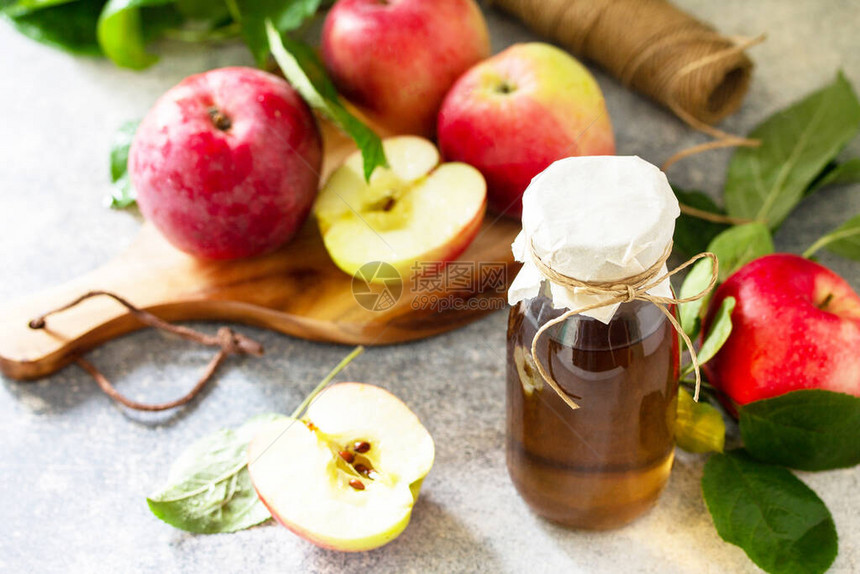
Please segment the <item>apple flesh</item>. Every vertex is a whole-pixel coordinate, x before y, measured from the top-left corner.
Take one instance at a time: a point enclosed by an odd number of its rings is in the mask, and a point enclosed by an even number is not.
[[[522,195],[532,178],[557,160],[572,156],[614,155],[615,147],[611,123],[599,85],[587,69],[566,52],[544,43],[529,43],[515,45],[472,68],[458,80],[446,97],[438,117],[438,138],[441,151],[446,160],[465,162],[479,169],[487,181],[490,210],[514,217],[521,217]]]
[[[395,396],[376,386],[358,383],[340,383],[330,387],[311,404],[305,417],[274,423],[264,429],[252,441],[249,447],[249,472],[255,489],[276,520],[298,535],[321,547],[344,551],[363,551],[379,547],[393,540],[406,528],[423,479],[431,469],[434,458],[434,444],[430,435],[412,411]]]
[[[189,77],[163,95],[148,113],[137,130],[130,149],[129,170],[141,212],[177,248],[195,256],[216,259],[228,259],[255,255],[273,250],[291,239],[307,218],[317,192],[322,155],[321,140],[316,123],[307,105],[283,79],[258,70],[235,67],[214,70]]]
[[[435,132],[436,115],[447,91],[459,76],[473,65],[491,54],[487,25],[477,4],[470,0],[339,0],[327,15],[322,34],[322,55],[326,68],[340,92],[393,134],[416,134],[430,136]]]
[[[472,167],[462,163],[439,163],[441,157],[432,142],[416,136],[399,136],[384,140],[383,145],[390,168],[376,168],[368,184],[364,179],[361,153],[355,152],[332,174],[319,194],[314,210],[327,251],[337,266],[348,274],[353,274],[365,263],[380,261],[392,264],[404,279],[411,275],[416,262],[445,262],[453,260],[471,243],[481,226],[486,207],[486,185],[480,173]]]
[[[822,265],[792,254],[774,254],[757,259],[743,267],[727,279],[716,291],[703,324],[703,331],[707,332],[722,301],[727,297],[736,297],[736,306],[732,314],[732,331],[727,341],[713,359],[703,366],[711,383],[723,393],[726,406],[732,410],[753,401],[769,398],[799,389],[822,389],[860,396],[860,298],[843,279]]]

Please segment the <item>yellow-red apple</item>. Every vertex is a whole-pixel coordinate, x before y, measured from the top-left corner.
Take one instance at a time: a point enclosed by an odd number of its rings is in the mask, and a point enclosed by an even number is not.
[[[340,92],[392,133],[432,136],[436,126],[436,115],[447,91],[461,74],[491,53],[487,25],[478,5],[472,0],[339,0],[326,16],[322,36],[322,54],[325,65]]]
[[[522,194],[533,177],[557,160],[570,156],[613,155],[615,150],[612,126],[599,85],[586,68],[566,52],[544,43],[516,44],[472,68],[458,80],[446,97],[438,116],[438,138],[441,151],[445,160],[465,162],[479,169],[487,181],[490,210],[520,218]]]

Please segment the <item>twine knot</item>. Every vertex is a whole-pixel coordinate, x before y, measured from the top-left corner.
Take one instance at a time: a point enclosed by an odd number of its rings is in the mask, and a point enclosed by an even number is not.
[[[700,253],[674,269],[660,274],[671,253],[674,242],[670,241],[661,255],[652,265],[640,273],[620,281],[606,282],[580,280],[563,274],[555,270],[536,253],[533,243],[529,244],[531,258],[537,268],[546,279],[555,284],[581,293],[599,296],[601,301],[574,309],[569,309],[559,316],[543,324],[536,333],[531,344],[531,354],[538,371],[549,385],[570,408],[575,409],[580,408],[561,388],[543,366],[537,355],[537,345],[540,338],[551,327],[564,321],[572,316],[617,303],[631,302],[635,300],[650,301],[658,307],[681,337],[689,350],[694,369],[696,382],[694,400],[698,400],[701,382],[701,377],[698,358],[692,342],[667,306],[685,303],[701,299],[715,287],[718,277],[718,259],[713,253],[707,252]],[[697,294],[682,298],[653,295],[648,292],[695,262],[706,258],[712,261],[711,277],[708,285]]]
[[[220,327],[217,332],[216,337],[218,345],[223,353],[228,354],[244,354],[256,356],[262,356],[264,352],[262,345],[255,341],[237,333],[228,327]]]
[[[623,285],[622,287],[626,288],[626,294],[623,302],[632,302],[636,297],[636,292],[632,285]]]

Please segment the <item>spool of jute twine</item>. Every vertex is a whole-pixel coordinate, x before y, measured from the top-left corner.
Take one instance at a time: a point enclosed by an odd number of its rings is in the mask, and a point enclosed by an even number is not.
[[[708,25],[695,19],[664,0],[494,0],[493,4],[518,18],[539,34],[555,41],[578,56],[596,63],[629,87],[644,94],[668,108],[689,125],[718,139],[697,150],[740,145],[758,145],[755,141],[731,135],[711,126],[740,108],[749,86],[753,64],[743,50],[762,41],[763,37],[743,39],[725,37]]]
[[[541,274],[551,282],[580,293],[600,296],[601,300],[595,303],[566,311],[559,316],[543,324],[538,330],[532,340],[530,352],[539,373],[548,384],[571,409],[580,408],[560,386],[544,366],[538,355],[537,349],[540,338],[546,334],[549,329],[571,317],[600,307],[637,300],[648,301],[658,307],[682,339],[689,351],[695,375],[695,391],[694,400],[698,401],[701,379],[698,357],[693,344],[668,306],[699,300],[706,296],[715,286],[718,278],[718,259],[713,253],[707,252],[700,253],[674,269],[665,273],[661,272],[672,251],[672,242],[670,241],[660,258],[652,265],[639,274],[616,281],[604,282],[584,281],[562,274],[555,270],[536,253],[532,244],[530,248],[531,259]],[[682,270],[705,258],[711,261],[711,275],[708,285],[698,293],[684,298],[656,296],[648,292]]]

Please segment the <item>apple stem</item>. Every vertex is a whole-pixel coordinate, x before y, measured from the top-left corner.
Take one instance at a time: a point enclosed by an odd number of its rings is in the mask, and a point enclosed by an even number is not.
[[[828,293],[828,294],[822,301],[822,302],[817,305],[816,305],[818,309],[823,310],[825,310],[832,300],[834,295],[833,293]]]
[[[232,126],[232,122],[229,117],[216,108],[212,106],[208,111],[211,120],[216,128],[221,131],[228,131]]]
[[[807,250],[803,252],[802,257],[809,259],[811,259],[815,253],[830,243],[835,239],[838,239],[832,233],[820,238],[810,246]]]
[[[729,216],[728,216],[699,209],[693,207],[679,202],[679,206],[680,210],[683,214],[707,221],[732,225],[742,225],[754,222],[756,220]]]
[[[349,363],[359,355],[365,351],[364,346],[358,346],[327,374],[291,415],[291,418],[298,419],[316,398],[325,388],[339,372],[343,370]]]

